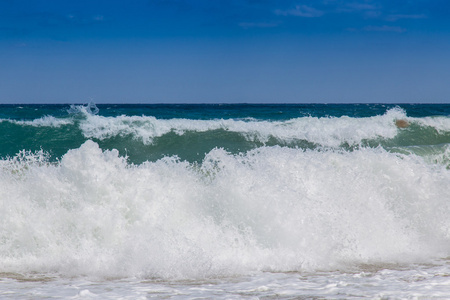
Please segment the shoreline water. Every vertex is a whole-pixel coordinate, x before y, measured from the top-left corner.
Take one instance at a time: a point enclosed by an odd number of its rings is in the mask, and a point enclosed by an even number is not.
[[[447,267],[436,265],[417,265],[413,268],[370,268],[349,273],[341,272],[293,273],[262,273],[244,276],[215,279],[174,281],[167,281],[147,279],[117,279],[107,280],[80,278],[53,278],[46,275],[42,278],[36,276],[29,278],[17,278],[21,276],[1,277],[0,282],[0,296],[4,299],[22,299],[26,298],[41,299],[53,298],[80,299],[100,298],[105,299],[140,299],[157,298],[180,299],[290,299],[306,298],[311,299],[358,299],[365,298],[388,299],[415,299],[419,298],[440,299],[449,297],[448,286],[450,282],[447,262]]]

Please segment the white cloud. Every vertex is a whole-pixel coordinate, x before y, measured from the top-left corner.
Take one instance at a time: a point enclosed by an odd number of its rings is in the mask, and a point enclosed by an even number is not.
[[[364,1],[360,2],[340,3],[339,3],[335,9],[335,13],[340,13],[359,14],[365,18],[379,18],[382,14],[382,9],[381,5],[377,4],[371,3],[373,1]]]
[[[294,7],[296,8],[285,10],[281,10],[279,9],[274,12],[278,15],[289,16],[289,15],[294,16],[305,17],[309,18],[320,17],[325,13],[312,7],[305,5],[298,5]]]
[[[378,8],[375,5],[367,3],[349,3],[345,5],[350,9],[354,11],[369,10],[374,10]]]
[[[386,20],[388,21],[392,21],[392,22],[396,21],[400,19],[423,19],[427,18],[427,15],[423,14],[410,14],[412,15],[404,14],[393,14],[395,15],[391,15],[387,16]]]
[[[271,28],[276,27],[280,24],[278,23],[274,23],[256,22],[242,22],[238,24],[241,27],[245,29],[254,28]]]
[[[97,15],[91,18],[93,19],[91,20],[99,22],[104,21],[104,16],[102,15]]]
[[[402,33],[406,31],[404,28],[396,26],[390,26],[385,25],[381,26],[367,26],[362,29],[365,31],[370,31],[387,32],[391,32]]]
[[[376,11],[380,9],[379,5],[372,4],[365,2],[350,2],[352,3],[347,3],[339,4],[336,11],[339,12],[350,13],[355,12],[359,12]]]

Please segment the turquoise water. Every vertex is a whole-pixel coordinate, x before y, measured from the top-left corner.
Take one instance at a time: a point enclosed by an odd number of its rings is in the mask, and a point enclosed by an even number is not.
[[[264,146],[277,146],[306,149],[328,148],[349,150],[362,147],[376,148],[380,146],[391,151],[422,153],[434,153],[445,150],[450,139],[450,133],[448,125],[450,105],[393,105],[381,104],[339,105],[244,105],[97,105],[4,105],[0,106],[0,157],[11,157],[23,150],[35,152],[42,149],[52,161],[59,159],[70,149],[78,148],[88,139],[95,141],[103,149],[118,149],[121,155],[126,155],[130,163],[141,163],[145,161],[154,161],[163,157],[176,155],[182,160],[201,162],[209,151],[217,147],[234,154],[244,152]],[[398,130],[394,124],[397,119],[408,119],[412,125],[404,130]]]
[[[260,298],[418,298],[448,298],[450,242],[450,105],[90,105],[1,105],[0,113],[0,298],[140,298],[161,297],[178,299],[193,298],[251,299]]]

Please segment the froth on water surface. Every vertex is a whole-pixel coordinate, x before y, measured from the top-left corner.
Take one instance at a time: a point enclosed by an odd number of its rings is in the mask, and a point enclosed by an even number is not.
[[[413,154],[433,146],[433,151],[448,160],[445,152],[450,140],[450,119],[444,115],[428,115],[417,117],[421,111],[431,111],[429,106],[405,106],[414,116],[409,116],[406,110],[397,106],[369,105],[318,106],[314,105],[281,105],[191,106],[187,105],[173,106],[106,106],[90,104],[85,106],[54,107],[52,112],[51,107],[42,107],[37,114],[24,115],[21,109],[11,109],[11,118],[0,119],[0,157],[4,158],[13,156],[22,150],[45,151],[53,161],[60,159],[68,150],[78,148],[88,140],[93,140],[103,149],[117,149],[122,156],[127,156],[128,161],[137,164],[147,161],[154,161],[169,156],[176,156],[183,160],[201,163],[207,153],[216,148],[222,148],[234,155],[265,146],[278,146],[305,149],[335,149],[351,150],[363,147],[378,148],[407,153],[414,147]],[[400,128],[396,123],[401,121],[409,126]],[[434,109],[433,114],[442,113],[440,109]]]
[[[39,299],[51,298],[84,299],[88,298],[117,299],[145,299],[149,298],[170,299],[294,299],[359,299],[363,298],[380,299],[444,299],[449,297],[448,287],[450,283],[449,265],[444,263],[431,265],[415,265],[403,268],[382,268],[381,266],[352,272],[333,271],[321,272],[284,272],[280,273],[266,272],[260,272],[246,275],[206,279],[172,280],[155,279],[150,280],[134,278],[102,280],[95,280],[83,278],[59,278],[55,277],[51,280],[18,280],[13,277],[0,277],[0,296],[4,299],[30,298]]]
[[[77,107],[69,113],[21,120],[13,118],[0,121],[4,144],[0,172],[0,298],[28,297],[20,289],[64,297],[188,297],[224,298],[279,297],[284,298],[307,297],[349,298],[367,295],[371,297],[448,296],[450,243],[450,124],[446,116],[409,116],[401,108],[390,108],[380,114],[361,117],[349,116],[304,116],[282,119],[203,118],[157,117],[150,115],[101,115],[102,109]],[[10,142],[11,132],[43,139],[24,139],[19,146]],[[394,122],[404,118],[411,126],[399,129]]]
[[[445,167],[427,164],[418,156],[394,154],[381,149],[361,149],[353,152],[337,151],[309,151],[279,147],[265,147],[239,155],[232,155],[221,149],[212,150],[200,165],[169,158],[132,166],[115,151],[102,151],[96,143],[88,141],[78,149],[70,150],[58,164],[28,163],[19,176],[5,163],[0,169],[2,226],[0,252],[2,258],[0,265],[3,272],[55,272],[73,276],[86,274],[109,277],[123,277],[200,278],[241,274],[256,271],[275,271],[336,270],[348,264],[398,263],[421,262],[450,255],[449,185],[450,173]]]

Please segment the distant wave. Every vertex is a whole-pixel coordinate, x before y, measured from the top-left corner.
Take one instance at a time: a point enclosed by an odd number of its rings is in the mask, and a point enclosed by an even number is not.
[[[29,121],[16,120],[4,119],[0,119],[0,123],[3,122],[7,122],[19,125],[21,125],[39,127],[59,127],[65,125],[73,124],[73,120],[72,120],[65,118],[58,118],[51,116],[46,116],[39,118]]]
[[[222,148],[231,153],[244,152],[264,146],[279,146],[304,149],[332,148],[352,151],[359,148],[381,148],[393,152],[418,155],[428,157],[430,161],[449,165],[448,147],[450,139],[450,117],[439,116],[415,118],[408,116],[404,110],[397,107],[387,110],[384,114],[368,117],[315,117],[307,116],[278,121],[249,118],[241,119],[191,119],[183,118],[159,119],[153,116],[101,116],[97,107],[93,105],[73,106],[68,109],[68,114],[57,117],[48,115],[31,120],[16,120],[4,119],[0,120],[0,141],[4,146],[1,151],[2,157],[13,156],[21,150],[47,150],[56,160],[73,147],[78,147],[87,140],[92,139],[107,149],[118,149],[123,155],[124,151],[133,162],[140,163],[149,160],[155,161],[165,156],[177,156],[182,159],[200,162],[208,152],[215,148]],[[395,125],[399,119],[409,125],[403,129]]]
[[[154,139],[170,133],[174,133],[180,136],[188,132],[203,132],[219,130],[241,134],[247,141],[256,141],[265,144],[272,138],[282,143],[290,143],[301,140],[327,147],[339,147],[344,144],[351,145],[359,145],[366,141],[379,139],[384,140],[395,138],[401,131],[395,124],[396,120],[404,120],[411,124],[434,129],[440,134],[448,135],[450,131],[450,118],[444,117],[411,118],[400,108],[389,109],[384,115],[364,118],[339,117],[304,117],[292,119],[285,121],[268,121],[223,119],[207,120],[175,119],[159,119],[149,116],[130,116],[104,117],[88,113],[80,123],[80,128],[86,138],[93,138],[101,140],[119,136],[131,136],[136,139],[140,139],[145,144],[152,144]],[[411,128],[407,131],[415,130]]]
[[[391,109],[385,115],[367,118],[334,117],[326,118],[305,117],[293,119],[286,121],[274,121],[234,120],[230,119],[210,120],[172,119],[167,120],[144,116],[128,116],[108,117],[86,114],[86,119],[80,123],[80,127],[86,138],[104,139],[113,137],[130,135],[141,140],[146,144],[151,144],[155,138],[160,137],[170,132],[182,135],[187,132],[203,132],[217,130],[239,133],[251,141],[256,140],[265,144],[271,138],[287,142],[295,140],[304,140],[324,146],[339,147],[342,143],[357,144],[366,139],[385,138],[392,138],[398,133],[398,129],[395,125],[395,119],[408,119],[402,109]],[[447,130],[450,130],[450,122],[448,122]]]

